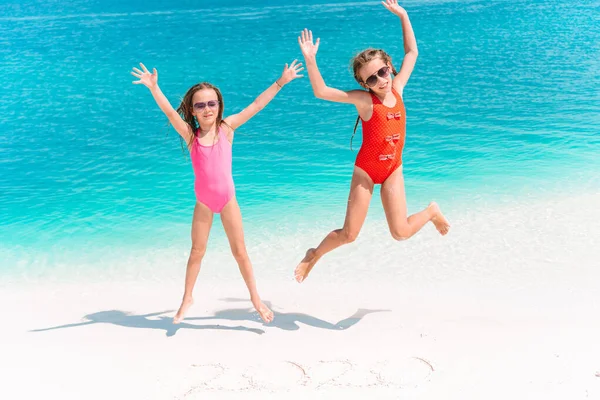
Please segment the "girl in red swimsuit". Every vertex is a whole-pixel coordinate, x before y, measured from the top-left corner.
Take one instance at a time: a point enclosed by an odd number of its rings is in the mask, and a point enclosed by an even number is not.
[[[336,248],[355,240],[365,220],[375,184],[381,184],[381,199],[392,238],[397,240],[408,239],[420,230],[430,220],[442,235],[447,234],[450,225],[434,201],[421,212],[408,217],[402,169],[402,151],[404,146],[406,118],[402,94],[416,62],[418,52],[415,36],[406,11],[398,5],[397,0],[385,0],[382,5],[399,18],[403,29],[405,55],[399,73],[393,67],[390,56],[382,50],[368,49],[361,52],[352,60],[354,77],[365,90],[342,91],[326,85],[317,67],[316,56],[319,45],[319,38],[313,43],[312,32],[305,29],[298,39],[315,97],[330,101],[353,104],[357,109],[363,130],[363,143],[357,156],[353,173],[344,226],[329,233],[316,249],[311,248],[295,270],[295,279],[301,283],[308,275],[315,264],[322,256]]]

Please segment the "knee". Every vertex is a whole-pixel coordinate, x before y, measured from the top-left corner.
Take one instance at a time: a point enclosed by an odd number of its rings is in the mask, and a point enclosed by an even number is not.
[[[192,244],[191,252],[190,253],[190,257],[199,258],[201,259],[205,254],[206,252],[206,245],[204,245]]]
[[[397,227],[390,229],[391,236],[392,236],[394,240],[400,241],[409,239],[412,235],[412,231],[408,225],[404,225],[402,226]]]
[[[341,237],[342,241],[344,244],[348,244],[353,242],[357,239],[359,232],[360,231],[351,230],[344,228],[341,232]]]
[[[249,258],[246,249],[242,246],[235,246],[237,247],[232,247],[231,250],[233,256],[238,263],[242,263],[248,260]]]

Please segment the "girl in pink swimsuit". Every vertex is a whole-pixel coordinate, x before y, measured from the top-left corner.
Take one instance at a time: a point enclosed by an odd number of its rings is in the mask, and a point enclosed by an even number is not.
[[[407,211],[402,164],[402,152],[404,147],[406,118],[403,97],[403,90],[413,70],[418,54],[416,39],[407,12],[399,6],[397,0],[384,0],[383,6],[399,18],[402,27],[405,53],[400,71],[396,73],[389,55],[381,49],[367,49],[358,54],[352,61],[354,76],[362,90],[343,91],[326,85],[316,64],[316,55],[320,39],[313,43],[312,31],[304,30],[298,39],[315,97],[330,101],[352,104],[356,107],[363,127],[363,142],[356,159],[343,228],[331,231],[316,248],[310,248],[293,273],[298,282],[303,282],[319,259],[332,250],[355,240],[365,220],[375,185],[381,184],[380,194],[391,236],[396,240],[408,239],[418,232],[427,222],[432,222],[441,235],[447,235],[450,225],[434,201],[424,210],[409,216]]]
[[[235,196],[235,190],[232,175],[232,144],[235,130],[248,121],[271,101],[282,87],[295,79],[303,76],[298,73],[304,68],[294,60],[289,67],[285,65],[282,75],[246,108],[239,113],[223,118],[223,98],[218,88],[206,82],[198,84],[188,90],[177,110],[173,108],[158,86],[158,75],[155,68],[151,74],[141,62],[141,69],[133,68],[132,75],[140,79],[133,84],[142,84],[149,88],[155,100],[181,138],[186,142],[191,158],[195,176],[195,192],[197,201],[195,206],[192,224],[192,246],[187,264],[184,293],[182,303],[172,322],[178,323],[183,320],[186,312],[193,303],[192,293],[205,251],[214,213],[219,213],[233,253],[250,294],[252,304],[265,322],[271,322],[274,314],[262,302],[257,290],[252,267],[246,250],[240,209]]]

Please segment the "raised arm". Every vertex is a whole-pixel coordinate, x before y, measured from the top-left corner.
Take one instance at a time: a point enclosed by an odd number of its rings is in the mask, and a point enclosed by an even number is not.
[[[281,88],[293,80],[304,76],[297,74],[304,69],[301,63],[297,63],[297,60],[294,60],[289,67],[286,63],[284,69],[280,77],[255,99],[252,103],[239,113],[227,117],[223,120],[234,130],[238,128],[249,120],[266,106],[276,95]]]
[[[301,51],[304,57],[309,78],[315,97],[326,100],[335,102],[355,104],[357,107],[371,100],[364,90],[357,90],[345,91],[327,86],[322,77],[317,65],[316,56],[320,41],[319,37],[314,44],[313,39],[312,31],[304,29],[298,39]]]
[[[172,106],[164,94],[163,94],[158,85],[158,74],[156,68],[154,68],[151,74],[141,62],[140,64],[142,71],[137,68],[133,68],[132,75],[138,78],[138,81],[133,81],[134,84],[142,84],[149,89],[157,104],[169,120],[171,124],[180,136],[188,143],[191,139],[192,133],[190,126],[186,123]]]
[[[385,8],[400,18],[402,28],[404,48],[405,53],[399,73],[394,77],[393,84],[394,89],[401,93],[408,81],[415,66],[418,55],[418,51],[417,44],[414,32],[406,10],[400,6],[398,4],[397,0],[386,0],[381,2]]]

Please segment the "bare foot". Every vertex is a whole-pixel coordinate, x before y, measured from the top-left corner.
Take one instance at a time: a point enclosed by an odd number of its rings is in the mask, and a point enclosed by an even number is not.
[[[187,311],[193,304],[193,298],[184,298],[180,307],[178,311],[173,319],[173,324],[179,324],[184,318]]]
[[[449,232],[450,225],[448,221],[442,213],[437,203],[431,201],[429,207],[432,211],[434,215],[431,221],[432,221],[436,228],[440,233],[441,235],[445,235]]]
[[[274,317],[274,315],[272,311],[263,303],[259,300],[255,301],[253,301],[253,304],[256,310],[259,314],[261,318],[265,323],[269,323],[273,321]]]
[[[295,278],[298,283],[302,283],[305,280],[317,261],[318,261],[314,247],[307,250],[307,251],[305,256],[301,262],[296,267],[294,272]]]

